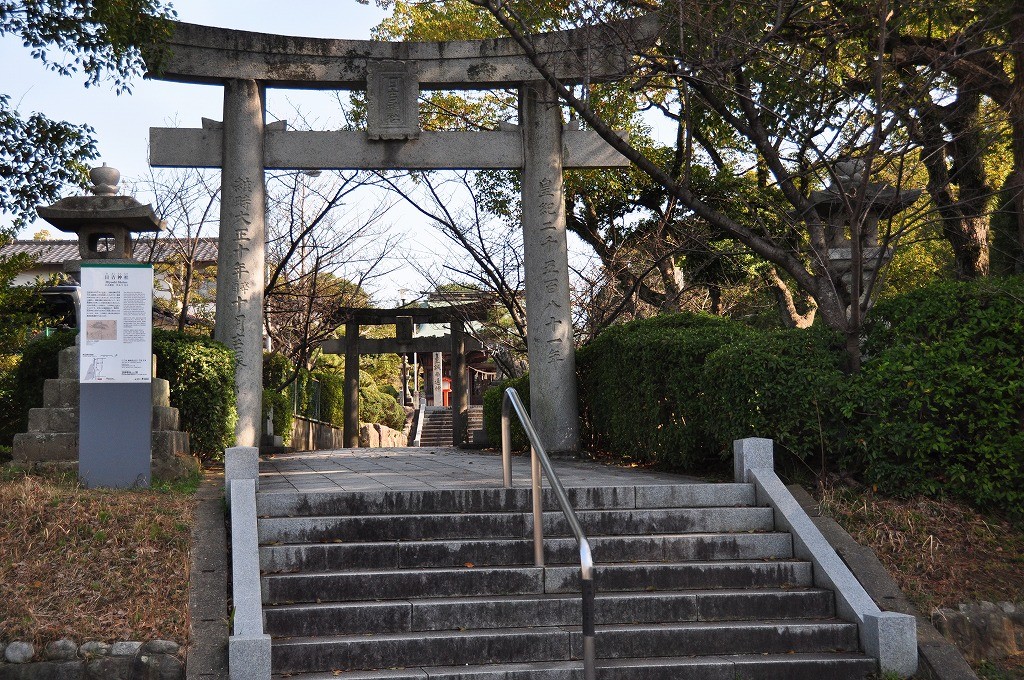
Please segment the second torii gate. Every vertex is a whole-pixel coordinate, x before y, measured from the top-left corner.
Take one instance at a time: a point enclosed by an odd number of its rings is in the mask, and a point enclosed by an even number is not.
[[[347,320],[345,339],[324,341],[320,346],[325,353],[345,354],[343,439],[345,447],[358,448],[358,390],[360,354],[371,354],[451,351],[452,357],[452,400],[453,444],[458,447],[467,442],[467,387],[465,375],[465,355],[467,348],[465,322],[486,319],[490,306],[477,304],[428,308],[401,307],[393,309],[341,308],[339,316]],[[443,339],[435,337],[413,338],[413,325],[428,324],[450,324],[450,347],[443,347]],[[360,325],[389,325],[396,325],[396,338],[372,339],[358,337]]]
[[[176,23],[168,58],[151,77],[224,87],[224,121],[205,121],[202,129],[152,128],[150,144],[152,166],[223,168],[215,337],[235,349],[237,360],[238,423],[235,434],[239,445],[254,445],[258,437],[261,393],[262,310],[265,233],[265,169],[521,169],[532,419],[547,449],[553,452],[578,450],[578,419],[567,256],[563,168],[626,167],[629,163],[593,132],[563,127],[560,103],[554,91],[512,39],[410,43],[297,38]],[[547,63],[564,83],[611,81],[629,70],[633,45],[654,38],[656,19],[539,35],[535,57]],[[285,130],[285,124],[265,122],[265,88],[367,89],[367,131],[303,132]],[[420,89],[519,89],[519,124],[492,131],[427,132],[419,130],[418,101]]]

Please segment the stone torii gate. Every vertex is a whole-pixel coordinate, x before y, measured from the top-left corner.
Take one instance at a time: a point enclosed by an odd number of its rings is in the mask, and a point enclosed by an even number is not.
[[[467,387],[465,375],[465,355],[467,348],[465,322],[486,319],[490,306],[477,304],[429,308],[404,307],[395,309],[343,308],[339,316],[346,319],[346,334],[344,339],[326,341],[320,346],[325,353],[345,355],[344,417],[343,438],[345,447],[358,447],[358,390],[360,354],[451,352],[453,441],[456,447],[467,442]],[[436,337],[413,338],[413,324],[439,324],[449,324],[450,334],[447,339]],[[372,339],[359,337],[359,325],[390,325],[396,325],[396,338]]]
[[[629,163],[593,132],[563,128],[559,98],[512,39],[413,43],[298,38],[176,23],[169,55],[155,79],[219,85],[224,89],[224,122],[205,121],[201,129],[152,128],[150,134],[151,166],[222,168],[222,188],[215,338],[233,348],[237,354],[238,445],[256,445],[260,425],[263,277],[265,262],[265,169],[521,169],[532,417],[546,447],[553,452],[578,450],[575,362],[571,323],[562,168],[626,167]],[[567,84],[613,80],[629,70],[632,44],[652,38],[657,24],[647,19],[631,23],[551,33],[536,37],[539,57]],[[265,123],[265,94],[266,88],[367,89],[367,131],[288,131],[283,122]],[[418,129],[419,90],[488,89],[519,89],[519,124],[492,131],[429,132]]]

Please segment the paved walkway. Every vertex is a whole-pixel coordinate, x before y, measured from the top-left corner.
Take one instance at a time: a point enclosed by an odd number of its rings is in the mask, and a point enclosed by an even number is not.
[[[408,448],[341,449],[276,455],[260,462],[260,493],[453,489],[500,487],[502,482],[501,458],[499,453],[468,451],[451,448]],[[695,477],[616,466],[576,459],[553,459],[553,464],[564,486],[648,486],[703,482]],[[530,461],[528,455],[513,456],[513,486],[528,486],[530,478]]]

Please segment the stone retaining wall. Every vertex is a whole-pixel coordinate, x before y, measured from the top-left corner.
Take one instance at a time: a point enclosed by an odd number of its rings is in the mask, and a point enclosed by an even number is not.
[[[6,644],[0,642],[0,680],[182,680],[184,676],[184,665],[178,657],[179,646],[172,641],[154,640],[145,643],[135,642],[117,642],[112,645],[100,642],[86,642],[80,646],[71,640],[64,639],[49,643],[39,654],[32,644],[16,641]]]
[[[962,604],[956,609],[938,609],[932,615],[932,623],[944,636],[952,641],[968,659],[977,663],[986,660],[999,660],[1024,652],[1024,605],[1007,602],[981,602],[972,604]]]
[[[331,424],[294,415],[291,445],[296,451],[307,451],[344,448],[343,429]],[[360,423],[359,432],[359,446],[365,448],[390,447],[402,447],[407,446],[408,439],[406,434],[381,424]]]

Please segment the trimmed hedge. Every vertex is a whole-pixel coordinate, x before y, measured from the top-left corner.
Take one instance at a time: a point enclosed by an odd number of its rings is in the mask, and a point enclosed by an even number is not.
[[[379,423],[399,431],[404,429],[406,418],[406,413],[404,409],[392,395],[381,390],[370,375],[361,371],[360,376],[358,414],[360,421],[366,423]]]
[[[273,408],[273,425],[275,434],[282,437],[284,444],[290,443],[292,434],[293,414],[293,401],[290,391],[285,388],[285,383],[291,376],[292,366],[288,358],[281,354],[264,352],[263,357],[263,366],[262,373],[264,386],[261,405],[261,433],[268,417],[271,408]]]
[[[698,405],[698,423],[714,440],[713,453],[726,461],[731,460],[733,440],[754,436],[771,437],[775,443],[776,459],[782,468],[802,462],[824,470],[839,452],[841,432],[838,427],[840,389],[845,378],[841,370],[843,346],[841,336],[823,328],[761,332],[736,338],[709,355],[698,380],[702,387]]]
[[[983,506],[1001,507],[1024,517],[1024,277],[966,282],[942,282],[878,304],[871,314],[865,347],[866,362],[845,396],[844,412],[848,434],[848,462],[862,469],[867,480],[885,492],[895,494],[949,494]]]
[[[841,372],[842,339],[824,329],[756,331],[734,321],[689,314],[660,317],[613,327],[578,352],[581,408],[589,447],[697,473],[729,459],[732,440],[750,435],[774,438],[778,463],[826,470],[841,466],[858,473],[880,490],[892,495],[948,495],[1024,517],[1024,277],[966,282],[942,282],[878,303],[868,320],[862,372],[848,377]]]
[[[157,377],[167,379],[170,383],[171,403],[179,409],[183,429],[189,432],[191,452],[204,460],[223,460],[224,449],[233,445],[235,441],[234,431],[237,419],[234,385],[235,354],[225,345],[209,338],[173,331],[153,329],[153,350],[157,357]]]
[[[508,379],[485,390],[483,398],[483,411],[484,427],[490,445],[500,449],[501,443],[501,409],[505,390],[510,387],[516,389],[528,413],[530,412],[530,394],[529,375],[516,378]],[[522,451],[529,448],[529,441],[517,417],[513,417],[511,427],[512,449],[516,451]]]
[[[578,352],[579,391],[585,438],[593,449],[610,451],[627,458],[690,471],[701,471],[717,447],[717,434],[704,420],[705,410],[702,406],[706,385],[703,373],[707,358],[722,347],[758,335],[755,331],[737,322],[709,315],[685,313],[658,317],[611,327]]]

